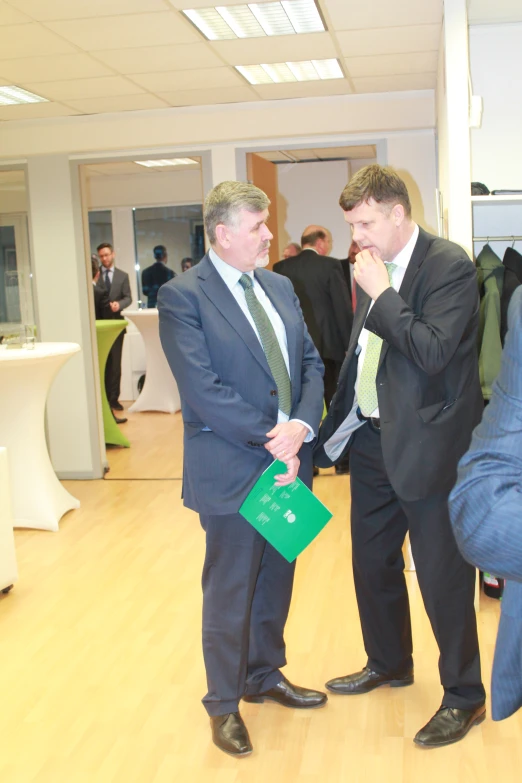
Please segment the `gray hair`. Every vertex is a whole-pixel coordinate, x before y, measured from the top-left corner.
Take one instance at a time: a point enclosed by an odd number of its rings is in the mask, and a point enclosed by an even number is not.
[[[211,244],[216,243],[216,227],[220,224],[236,227],[239,212],[243,209],[253,213],[261,213],[269,207],[270,201],[265,193],[253,184],[234,181],[225,181],[214,187],[208,194],[204,203],[204,221],[205,229]]]

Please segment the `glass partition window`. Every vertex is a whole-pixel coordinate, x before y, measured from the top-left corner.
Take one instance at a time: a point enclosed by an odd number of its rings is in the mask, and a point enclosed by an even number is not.
[[[185,258],[191,258],[195,264],[205,255],[205,245],[203,223],[202,204],[196,205],[172,206],[148,208],[137,208],[133,210],[136,253],[137,283],[140,301],[147,307],[147,298],[142,291],[142,271],[156,262],[154,247],[163,246],[166,251],[166,266],[178,274],[182,273],[181,261]]]
[[[89,211],[89,227],[90,249],[91,255],[96,255],[98,246],[103,243],[107,243],[114,244],[113,239],[112,216],[111,210]]]

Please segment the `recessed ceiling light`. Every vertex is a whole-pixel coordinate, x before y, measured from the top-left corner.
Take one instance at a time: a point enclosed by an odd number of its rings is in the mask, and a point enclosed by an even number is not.
[[[142,161],[134,161],[136,164],[147,167],[161,167],[196,164],[196,161],[190,158],[177,158],[173,159],[157,159]]]
[[[245,66],[235,66],[236,70],[244,76],[250,84],[257,85],[261,84],[291,82],[298,82],[344,78],[343,72],[337,59],[328,59],[326,60],[317,60],[253,65]]]
[[[197,9],[186,9],[182,11],[208,40],[216,40],[311,33],[324,31],[325,27],[318,9],[315,0],[282,0],[275,2],[266,2],[229,6],[220,6]]]
[[[45,102],[49,100],[13,85],[9,86],[0,87],[0,105],[14,105],[34,103]]]

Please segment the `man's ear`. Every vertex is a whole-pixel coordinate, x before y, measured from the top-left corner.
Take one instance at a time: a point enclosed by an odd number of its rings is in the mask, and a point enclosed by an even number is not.
[[[405,213],[404,208],[401,204],[395,204],[392,210],[392,216],[396,226],[399,227],[403,222],[405,217]]]
[[[230,233],[229,229],[226,225],[222,224],[217,224],[215,231],[217,241],[223,248],[228,249],[230,246]]]

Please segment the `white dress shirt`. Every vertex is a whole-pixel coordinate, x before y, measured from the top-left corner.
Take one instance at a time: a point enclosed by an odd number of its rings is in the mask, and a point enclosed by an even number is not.
[[[239,281],[244,273],[222,260],[212,248],[209,249],[209,257],[216,270],[234,297],[253,329],[262,347],[262,342],[254,321],[247,304],[245,292]],[[256,296],[266,313],[272,325],[282,353],[290,379],[291,379],[286,331],[283,321],[262,287],[256,279],[253,272],[247,272],[253,281],[253,289]],[[312,429],[307,423],[297,419],[291,420],[300,422],[310,431],[305,439],[305,443],[311,441],[315,436]],[[282,411],[278,409],[278,423],[289,422],[289,416]]]
[[[367,347],[370,331],[363,327],[360,334],[356,351],[358,355],[358,364],[354,400],[351,411],[340,426],[325,444],[325,453],[333,462],[340,456],[353,432],[364,424],[359,419],[356,412],[358,407],[357,393],[360,375]],[[397,266],[392,275],[391,285],[395,291],[399,291],[414,250],[419,234],[419,226],[415,224],[413,234],[408,242],[392,261]],[[379,418],[379,411],[378,406],[371,414],[371,418]],[[373,299],[368,310],[368,315],[374,304]]]

